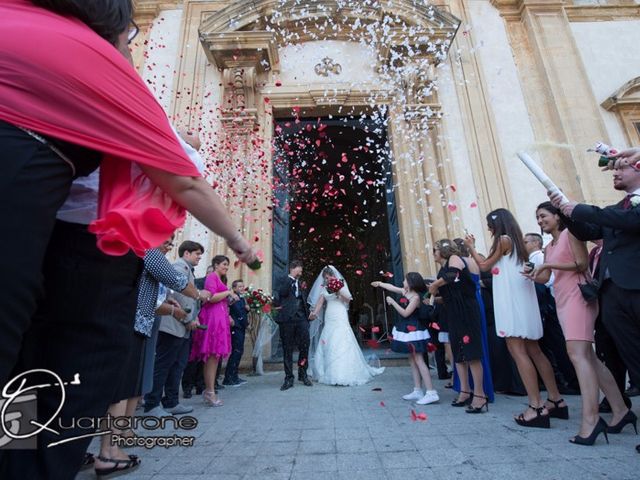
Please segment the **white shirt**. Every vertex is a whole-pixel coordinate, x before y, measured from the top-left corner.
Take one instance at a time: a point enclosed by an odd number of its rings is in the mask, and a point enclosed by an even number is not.
[[[99,180],[99,168],[88,176],[76,178],[72,183],[69,195],[64,203],[57,213],[57,219],[67,222],[88,225],[97,218],[98,204]],[[201,174],[203,174],[205,167],[204,162],[198,152],[178,135],[177,131],[172,127],[175,134],[185,152]]]
[[[537,267],[544,263],[544,254],[541,249],[536,251],[529,253],[529,261]],[[553,294],[554,296],[553,287],[554,276],[552,272],[549,281],[544,285],[551,289],[552,296]]]
[[[535,251],[530,253],[529,256],[529,262],[533,263],[536,267],[541,266],[544,262],[544,254],[541,250],[537,250]]]

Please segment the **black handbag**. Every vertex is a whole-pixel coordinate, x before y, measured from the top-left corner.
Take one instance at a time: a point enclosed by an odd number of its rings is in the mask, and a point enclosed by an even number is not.
[[[593,302],[598,300],[599,282],[594,279],[589,279],[585,274],[584,278],[586,283],[578,283],[578,286],[585,301],[588,302]]]

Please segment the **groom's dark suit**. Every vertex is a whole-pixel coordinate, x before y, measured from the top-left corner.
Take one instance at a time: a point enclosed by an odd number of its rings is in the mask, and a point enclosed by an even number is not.
[[[298,364],[298,377],[301,381],[307,378],[309,339],[309,308],[307,302],[307,292],[302,287],[302,282],[287,275],[278,282],[276,290],[278,297],[275,302],[279,310],[275,318],[279,326],[283,349],[285,376],[285,382],[293,381],[292,358],[294,348],[297,347],[299,351]]]
[[[640,207],[632,207],[629,200],[602,209],[594,206],[580,204],[576,206],[567,222],[570,232],[582,241],[603,239],[603,247],[596,276],[599,282],[602,320],[608,332],[613,339],[632,378],[640,378],[640,268]]]

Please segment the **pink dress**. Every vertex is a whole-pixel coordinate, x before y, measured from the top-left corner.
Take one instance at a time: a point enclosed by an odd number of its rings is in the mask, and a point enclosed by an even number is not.
[[[227,357],[231,351],[231,340],[228,301],[229,299],[225,298],[219,302],[204,304],[198,315],[199,320],[202,325],[207,325],[207,330],[196,329],[193,333],[193,342],[189,361],[198,360],[206,361],[210,356]],[[214,294],[228,291],[227,287],[214,271],[205,279],[204,289]]]
[[[565,271],[553,269],[554,279],[553,287],[558,317],[566,340],[594,341],[594,331],[595,321],[598,314],[598,302],[587,303],[584,299],[578,286],[579,283],[585,283],[585,273],[589,279],[589,272],[581,273],[573,271]],[[556,245],[548,244],[545,250],[545,263],[573,263],[575,259],[570,244],[568,230],[563,230],[559,237]]]

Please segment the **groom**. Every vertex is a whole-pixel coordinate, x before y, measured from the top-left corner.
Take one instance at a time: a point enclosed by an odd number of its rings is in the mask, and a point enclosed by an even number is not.
[[[280,330],[280,336],[283,348],[283,360],[285,372],[285,380],[280,389],[284,391],[294,387],[294,376],[292,368],[292,359],[293,351],[296,345],[299,351],[298,364],[298,380],[308,387],[313,385],[307,375],[309,342],[309,308],[307,304],[307,292],[300,280],[303,270],[302,261],[292,260],[289,266],[289,275],[279,280],[274,289],[278,296],[277,304],[280,309],[276,317]]]

